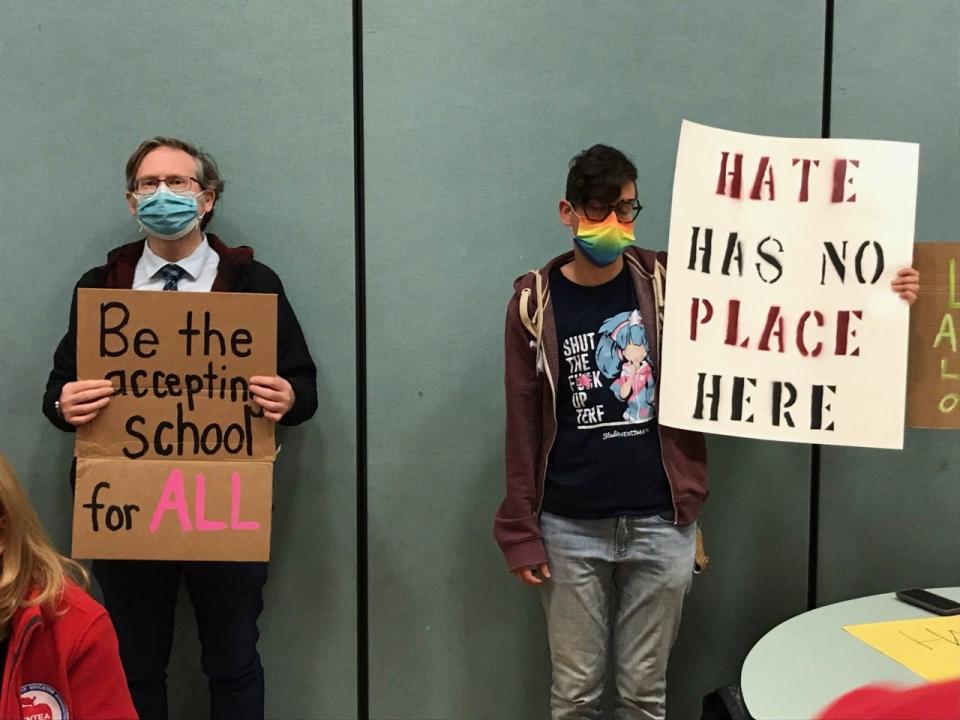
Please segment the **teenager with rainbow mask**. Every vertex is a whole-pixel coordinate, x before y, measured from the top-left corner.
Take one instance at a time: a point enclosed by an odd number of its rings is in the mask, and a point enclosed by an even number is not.
[[[616,691],[615,718],[664,719],[667,660],[678,631],[684,596],[690,586],[695,565],[696,521],[707,492],[705,440],[700,433],[661,426],[657,420],[661,317],[666,254],[634,246],[634,223],[642,208],[637,196],[637,168],[621,151],[597,144],[572,159],[558,218],[571,232],[573,249],[516,280],[507,312],[505,339],[506,436],[506,496],[496,515],[494,533],[511,571],[521,582],[539,588],[546,617],[552,665],[551,711],[553,720],[600,718],[605,678],[612,674]],[[910,303],[916,298],[918,275],[908,268],[894,281],[894,290]]]

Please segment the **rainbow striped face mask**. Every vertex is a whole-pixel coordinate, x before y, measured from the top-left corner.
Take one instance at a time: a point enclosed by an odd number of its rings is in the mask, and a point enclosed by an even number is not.
[[[600,222],[596,222],[578,214],[578,228],[577,233],[574,237],[574,243],[591,263],[599,267],[604,267],[610,264],[623,254],[626,248],[635,242],[632,223],[623,223],[619,221],[615,212],[610,212],[607,218]]]

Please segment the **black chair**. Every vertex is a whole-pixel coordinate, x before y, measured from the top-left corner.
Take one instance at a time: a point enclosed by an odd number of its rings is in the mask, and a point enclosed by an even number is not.
[[[701,720],[754,720],[749,713],[743,700],[739,685],[718,688],[703,698]]]

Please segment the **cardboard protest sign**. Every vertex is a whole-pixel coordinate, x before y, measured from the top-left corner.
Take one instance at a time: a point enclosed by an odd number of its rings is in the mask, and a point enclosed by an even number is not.
[[[926,428],[960,429],[960,243],[920,243],[915,246],[914,265],[921,274],[921,288],[918,299],[911,310],[910,331],[910,358],[908,379],[907,424],[913,427]]]
[[[911,264],[916,196],[918,145],[866,140],[772,138],[725,131],[683,121],[673,191],[661,372],[660,421],[665,425],[720,434],[811,443],[902,448],[909,307],[890,290],[890,283],[898,270]]]
[[[274,424],[250,398],[248,388],[251,375],[276,375],[277,301],[276,295],[79,289],[77,301],[77,373],[79,379],[109,378],[118,391],[93,422],[78,427],[76,440],[77,474],[73,529],[73,556],[83,558],[227,560],[268,560],[269,554],[273,461],[275,454]]]

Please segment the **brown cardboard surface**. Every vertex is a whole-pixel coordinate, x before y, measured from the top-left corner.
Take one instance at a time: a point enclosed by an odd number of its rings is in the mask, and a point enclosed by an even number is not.
[[[176,462],[149,460],[132,461],[109,458],[78,458],[74,512],[72,556],[77,558],[264,561],[269,560],[272,493],[272,462]],[[93,509],[85,506],[91,504],[95,488],[102,483],[97,494],[97,531],[93,530]],[[140,509],[129,511],[130,525],[127,529],[124,507],[134,505]],[[165,495],[174,500],[158,510],[158,505]],[[178,477],[182,479],[182,493],[177,494]],[[174,507],[182,499],[183,515]],[[151,524],[156,515],[158,522],[151,532]],[[202,485],[202,498],[198,496],[198,488]],[[260,525],[251,530],[250,522]]]
[[[146,396],[140,399],[129,395],[116,395],[94,420],[77,428],[75,451],[78,457],[109,457],[131,459],[161,459],[259,461],[272,461],[275,456],[275,423],[262,417],[262,409],[251,401],[232,401],[206,397],[194,398],[192,412],[186,398]],[[159,451],[156,443],[158,431],[160,443]],[[192,431],[191,424],[196,427],[196,434]],[[179,442],[181,431],[184,443]]]
[[[110,371],[125,370],[128,374],[139,369],[184,375],[189,373],[201,375],[210,369],[219,376],[227,377],[276,374],[276,294],[165,292],[95,289],[79,289],[77,305],[77,370],[79,379],[103,378]],[[122,311],[108,306],[121,303],[130,315],[120,331],[126,339],[126,352],[116,357],[101,355],[101,324],[103,328],[103,350],[117,353],[125,346],[119,335],[105,331],[121,323]],[[204,328],[207,315],[211,326],[223,336],[226,353],[221,355],[221,343],[213,333],[209,335],[209,354],[204,353]],[[152,330],[158,340],[154,346],[148,333],[141,335],[143,358],[136,354],[136,339],[138,332]],[[190,356],[186,354],[187,336],[179,333],[187,328],[188,312],[191,330],[200,330],[200,335],[191,335]],[[231,353],[231,340],[237,332],[238,348],[247,357],[240,357]],[[243,342],[248,335],[253,342]],[[206,386],[217,382],[205,380]]]
[[[78,379],[111,378],[118,392],[92,422],[78,428],[76,440],[77,476],[73,531],[73,555],[80,558],[197,560],[265,560],[269,558],[273,460],[276,454],[274,423],[262,417],[262,411],[248,396],[248,380],[252,375],[276,375],[277,297],[266,294],[160,292],[84,289],[78,290],[77,321]],[[94,494],[102,507],[92,507]]]
[[[960,429],[960,243],[919,243],[915,246],[914,265],[921,274],[921,287],[919,296],[911,311],[907,409],[907,425],[920,428]]]

